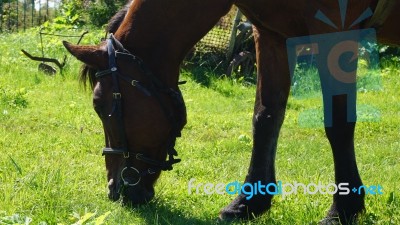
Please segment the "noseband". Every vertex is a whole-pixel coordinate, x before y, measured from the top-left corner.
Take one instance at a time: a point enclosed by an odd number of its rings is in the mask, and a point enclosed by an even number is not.
[[[121,43],[111,34],[107,40],[107,46],[109,65],[109,69],[95,73],[96,79],[100,79],[105,76],[111,75],[113,84],[113,95],[112,110],[109,117],[115,116],[118,128],[117,132],[122,144],[120,148],[106,147],[103,150],[103,155],[122,155],[126,162],[125,168],[121,170],[121,180],[123,184],[123,188],[134,186],[138,184],[143,176],[150,175],[162,171],[168,171],[173,169],[173,164],[180,162],[182,160],[173,158],[178,155],[174,147],[177,138],[181,135],[180,130],[181,126],[184,122],[184,117],[187,113],[181,92],[168,87],[152,74],[150,70],[145,66],[142,60],[125,49]],[[122,97],[119,86],[119,79],[127,82],[139,90],[148,97],[152,96],[158,101],[172,128],[166,144],[168,159],[161,162],[148,157],[143,153],[137,152],[128,148],[123,118],[122,103],[121,101]],[[132,61],[138,65],[140,69],[151,81],[151,85],[146,86],[139,81],[133,79],[120,73],[116,62],[118,58],[124,58]],[[177,110],[178,114],[176,117],[167,106],[160,97],[161,92],[165,94],[171,98],[173,103]],[[132,158],[152,166],[146,170],[141,171],[133,166]],[[135,180],[130,182],[127,178],[127,174],[133,174],[135,175]]]

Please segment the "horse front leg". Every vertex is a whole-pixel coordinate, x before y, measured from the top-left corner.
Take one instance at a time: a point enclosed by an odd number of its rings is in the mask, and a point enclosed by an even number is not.
[[[257,90],[253,118],[253,147],[251,160],[247,175],[245,179],[245,183],[261,185],[276,183],[275,170],[275,158],[278,138],[281,126],[283,122],[290,86],[290,76],[285,43],[285,39],[274,33],[267,30],[254,28],[254,33],[256,45],[258,72]],[[227,206],[220,212],[220,218],[224,220],[236,219],[250,219],[263,213],[271,207],[271,201],[273,196],[267,193],[258,193],[251,196],[245,194],[242,192]],[[272,186],[269,191],[273,192],[276,191]],[[249,193],[249,188],[244,193]]]

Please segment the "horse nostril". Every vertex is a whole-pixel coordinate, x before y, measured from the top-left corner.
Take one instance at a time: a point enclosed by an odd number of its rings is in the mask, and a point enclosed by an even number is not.
[[[120,196],[121,195],[117,192],[112,190],[109,190],[108,197],[111,201],[115,201],[114,202],[119,200]]]

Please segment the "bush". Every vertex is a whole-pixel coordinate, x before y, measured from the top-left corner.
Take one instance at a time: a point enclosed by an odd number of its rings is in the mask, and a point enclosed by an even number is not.
[[[91,24],[97,27],[100,27],[106,24],[112,16],[116,14],[121,7],[126,3],[126,0],[104,0],[102,1],[92,1],[89,5],[88,9],[87,10],[88,16]]]
[[[111,17],[122,7],[125,2],[125,0],[110,1],[110,0],[97,1],[93,0],[74,0],[70,1],[63,1],[60,7],[60,12],[59,16],[53,19],[52,22],[46,22],[41,26],[47,29],[52,30],[75,29],[80,28],[84,25],[91,25],[96,27],[100,27],[106,24]]]
[[[102,4],[91,4],[88,11],[90,21],[92,24],[93,25],[97,27],[100,27],[107,23],[110,18],[117,12],[117,7],[113,3],[110,8],[110,6]]]

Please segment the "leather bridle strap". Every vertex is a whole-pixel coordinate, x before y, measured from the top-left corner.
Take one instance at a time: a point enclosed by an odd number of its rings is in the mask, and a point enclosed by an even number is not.
[[[186,113],[182,95],[178,91],[165,87],[161,81],[152,74],[150,70],[146,67],[141,59],[130,53],[122,45],[111,33],[107,41],[107,49],[109,61],[109,69],[97,72],[95,76],[99,79],[105,76],[111,75],[113,84],[113,96],[112,111],[110,117],[116,114],[119,136],[122,142],[122,147],[118,148],[107,147],[103,149],[103,155],[110,154],[117,154],[122,155],[127,159],[133,156],[138,160],[150,165],[154,167],[138,173],[141,176],[149,175],[162,170],[172,170],[172,165],[181,161],[182,160],[173,158],[178,154],[174,148],[176,137],[180,136],[180,131],[178,131],[177,121],[173,120],[173,116],[159,96],[158,90],[167,94],[171,97],[174,103],[178,108],[180,112]],[[152,96],[156,98],[171,124],[172,126],[172,131],[168,140],[167,145],[168,160],[161,162],[152,159],[146,156],[142,153],[138,153],[128,150],[126,136],[124,127],[122,111],[121,94],[119,87],[118,79],[124,80],[140,90],[147,96]],[[130,78],[119,73],[116,61],[118,57],[123,57],[131,59],[139,65],[141,69],[150,79],[152,83],[152,86],[146,87],[136,80]],[[132,164],[131,160],[126,160],[126,168],[130,169],[133,171],[137,170]],[[123,180],[124,173],[122,173],[121,175]],[[113,49],[116,45],[117,50]]]
[[[116,114],[116,118],[118,126],[118,135],[121,139],[122,147],[117,149],[107,148],[103,149],[103,154],[110,153],[111,151],[115,154],[122,154],[125,158],[129,158],[129,151],[127,147],[127,143],[125,131],[124,126],[122,119],[122,105],[121,100],[122,96],[120,91],[118,79],[118,70],[116,61],[115,52],[111,39],[107,39],[107,48],[109,63],[109,70],[111,74],[113,85],[113,91],[112,96],[113,94],[112,110],[108,117],[112,117],[115,112]],[[97,75],[96,73],[96,77],[100,77]]]

